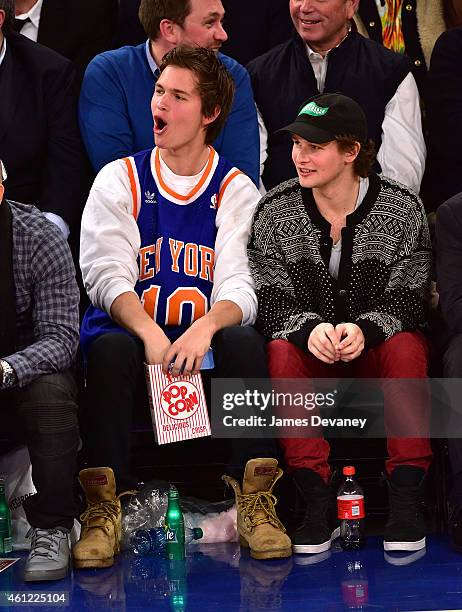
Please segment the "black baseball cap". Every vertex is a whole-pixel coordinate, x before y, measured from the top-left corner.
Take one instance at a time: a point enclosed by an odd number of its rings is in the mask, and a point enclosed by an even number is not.
[[[308,100],[302,105],[294,122],[279,130],[275,133],[288,132],[297,135],[313,143],[320,144],[335,140],[337,136],[342,135],[351,136],[360,143],[364,143],[367,138],[367,122],[365,114],[359,104],[350,98],[338,93],[330,93],[328,94],[320,94]]]

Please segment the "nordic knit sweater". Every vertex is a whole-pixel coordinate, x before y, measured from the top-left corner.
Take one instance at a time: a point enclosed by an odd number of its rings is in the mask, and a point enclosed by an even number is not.
[[[257,328],[269,339],[286,339],[306,351],[309,334],[320,322],[355,322],[364,332],[366,350],[400,332],[415,329],[425,322],[425,306],[431,271],[431,246],[424,208],[417,195],[399,183],[371,173],[369,188],[361,206],[347,217],[347,225],[342,230],[342,253],[337,281],[329,273],[328,267],[332,243],[329,224],[318,211],[311,190],[301,188],[298,179],[289,180],[270,191],[262,198],[255,213],[248,251],[251,272],[255,282],[258,301]]]

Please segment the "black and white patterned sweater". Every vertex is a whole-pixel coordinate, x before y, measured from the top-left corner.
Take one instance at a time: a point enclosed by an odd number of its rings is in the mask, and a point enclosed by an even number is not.
[[[337,281],[330,274],[328,268],[331,250],[330,225],[319,213],[310,189],[301,188],[297,179],[286,181],[267,193],[261,200],[255,213],[248,251],[251,272],[255,281],[258,300],[257,328],[269,339],[287,339],[306,351],[308,337],[314,327],[322,322],[354,322],[363,330],[367,350],[399,332],[416,329],[425,322],[427,298],[431,274],[431,245],[425,212],[418,196],[404,186],[387,178],[372,173],[369,178],[369,188],[360,207],[347,217],[347,225],[342,230],[342,251]]]

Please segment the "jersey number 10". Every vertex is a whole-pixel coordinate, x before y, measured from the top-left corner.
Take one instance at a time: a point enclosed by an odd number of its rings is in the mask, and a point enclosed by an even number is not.
[[[207,310],[207,299],[203,293],[196,287],[180,287],[174,290],[169,296],[166,301],[165,314],[165,322],[157,321],[157,311],[161,287],[153,284],[150,288],[144,291],[141,297],[141,302],[145,310],[153,320],[158,322],[160,325],[173,326],[189,325],[206,314]],[[183,320],[183,304],[191,304],[192,311],[190,320]]]

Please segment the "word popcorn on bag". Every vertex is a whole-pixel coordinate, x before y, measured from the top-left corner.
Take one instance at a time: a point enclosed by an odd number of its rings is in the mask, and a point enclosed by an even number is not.
[[[146,378],[153,426],[156,441],[158,445],[211,435],[211,430],[201,375],[197,374],[188,378],[182,377],[173,377],[169,374],[163,374],[161,365],[145,365]]]

